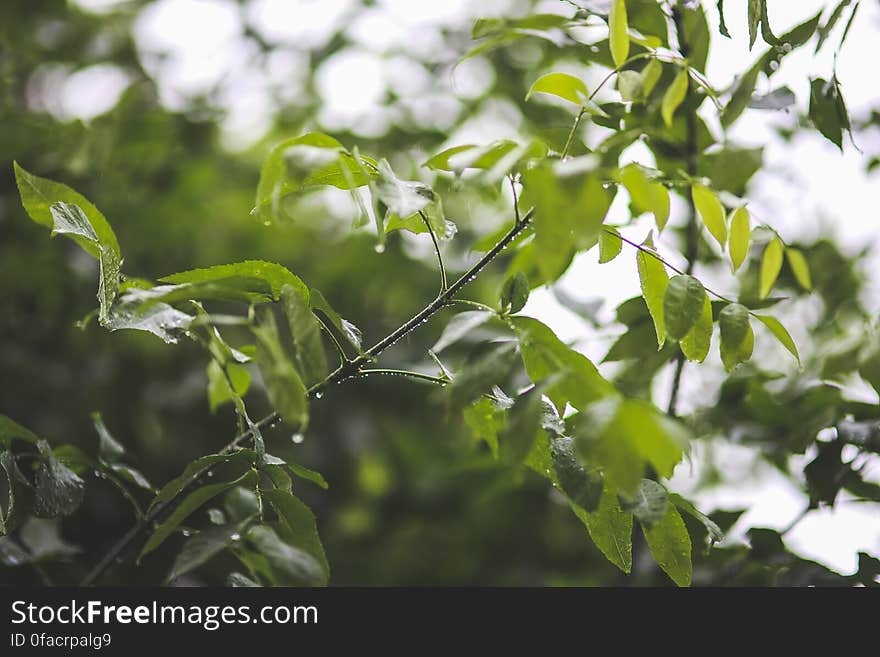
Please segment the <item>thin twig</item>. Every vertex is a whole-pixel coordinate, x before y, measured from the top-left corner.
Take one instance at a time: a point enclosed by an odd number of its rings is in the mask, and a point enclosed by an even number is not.
[[[442,386],[448,384],[449,380],[444,377],[439,377],[418,372],[408,370],[380,368],[374,369],[361,369],[356,376],[361,377],[373,375],[401,376],[430,382]]]

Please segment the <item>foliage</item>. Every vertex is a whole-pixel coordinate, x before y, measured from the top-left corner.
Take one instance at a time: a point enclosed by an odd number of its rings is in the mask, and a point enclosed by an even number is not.
[[[184,164],[158,156],[139,221],[114,228],[126,205],[103,204],[110,183],[88,184],[96,205],[67,185],[41,176],[53,166],[37,156],[36,136],[30,133],[15,150],[14,178],[26,216],[97,260],[97,324],[112,331],[134,331],[122,369],[139,367],[173,381],[179,352],[203,374],[200,395],[213,412],[234,409],[233,422],[212,420],[209,444],[186,446],[188,433],[202,420],[170,413],[160,432],[175,436],[151,447],[142,428],[139,447],[154,454],[178,443],[187,458],[179,474],[157,490],[129,454],[134,445],[113,435],[99,414],[93,417],[98,443],[54,446],[10,417],[0,416],[0,444],[7,491],[0,517],[0,556],[9,567],[70,559],[75,549],[59,538],[57,521],[77,513],[91,485],[107,480],[121,491],[136,520],[120,543],[101,537],[102,558],[80,568],[83,584],[105,581],[134,548],[152,583],[207,573],[208,580],[279,585],[326,585],[335,567],[333,536],[371,531],[365,508],[389,494],[387,453],[405,462],[419,459],[431,478],[411,484],[410,496],[433,500],[445,479],[467,483],[459,513],[473,513],[454,548],[472,548],[468,531],[490,524],[479,540],[505,543],[497,508],[517,509],[515,497],[549,489],[580,520],[598,552],[624,574],[640,567],[633,554],[650,554],[655,564],[634,580],[678,584],[873,583],[877,567],[867,554],[856,575],[843,577],[789,553],[778,532],[752,529],[751,548],[734,544],[710,550],[737,518],[705,515],[667,483],[700,439],[745,436],[784,472],[789,454],[817,453],[805,472],[811,508],[834,503],[842,488],[877,503],[877,485],[863,479],[855,459],[878,450],[876,405],[852,401],[834,381],[857,374],[879,390],[877,340],[849,342],[839,355],[822,345],[800,350],[777,312],[773,291],[825,300],[815,342],[833,344],[840,326],[860,337],[867,319],[858,307],[856,283],[839,279],[848,264],[830,243],[792,245],[748,209],[748,181],[762,165],[761,152],[749,152],[726,137],[748,108],[787,108],[788,93],[756,97],[756,85],[793,49],[824,44],[849,2],[776,36],[764,2],[749,2],[747,26],[720,24],[718,33],[756,45],[759,33],[768,50],[727,89],[717,89],[705,75],[713,33],[700,2],[570,2],[565,14],[479,20],[473,28],[477,46],[463,57],[493,57],[530,119],[518,139],[443,147],[435,138],[419,171],[398,164],[402,147],[391,139],[346,148],[343,137],[288,127],[282,140],[266,149],[249,218],[228,236],[230,260],[183,237],[225,230],[205,223],[186,229],[190,189],[161,192],[163,177],[212,176],[221,196],[225,173],[243,166],[232,157],[200,152],[197,121],[182,128],[133,89],[117,110],[136,146],[179,130],[188,138]],[[631,257],[642,292],[615,309],[624,330],[603,360],[621,367],[603,371],[528,311],[531,292],[557,282],[575,258],[593,250],[602,263]],[[360,413],[375,410],[394,448],[363,457],[356,472],[335,472],[351,494],[336,520],[309,507],[314,494],[301,480],[327,488],[326,480],[280,438],[279,425],[299,444]],[[511,48],[526,40],[540,41],[552,63],[554,47],[608,73],[596,87],[565,71],[521,75],[504,67]],[[812,80],[808,116],[817,131],[840,148],[852,126],[836,74]],[[678,391],[687,361],[712,369],[716,353],[727,373],[718,404],[691,414],[678,413]],[[339,225],[309,226],[315,194],[350,194],[353,210],[351,236],[340,236]],[[782,379],[751,359],[754,352],[786,351],[801,369]],[[112,341],[91,332],[63,339],[88,344],[81,356],[113,359]],[[497,227],[449,220],[473,200],[492,210]],[[381,387],[384,375],[438,386],[438,398]],[[724,296],[704,284],[702,276],[721,261],[736,295]],[[291,256],[281,246],[252,243],[254,231],[303,237]],[[416,443],[450,432],[476,440],[447,442],[448,452],[431,467],[433,448]],[[674,372],[669,405],[661,409],[652,384],[665,367]],[[209,206],[240,213],[248,192],[244,185]],[[656,244],[671,231],[680,240],[679,269]],[[541,131],[542,117],[566,114],[567,127],[560,135]],[[424,242],[432,247],[432,259],[415,263],[403,247]],[[628,221],[609,224],[609,208],[620,198],[629,204]],[[428,288],[426,267],[439,266],[440,292],[413,299]],[[653,219],[641,242],[624,237],[646,213]],[[415,330],[438,318],[444,326],[432,342]],[[59,166],[64,180],[92,181],[88,157],[78,176]],[[81,281],[53,290],[37,280],[38,292],[62,298]],[[626,148],[641,141],[651,156],[634,163]],[[622,581],[597,561],[594,582]],[[368,270],[380,257],[390,261],[376,281]],[[133,404],[95,395],[104,409]],[[462,257],[471,248],[483,254],[467,268]],[[318,528],[334,525],[326,552]],[[30,273],[49,266],[35,260],[19,266]],[[856,446],[860,457],[843,460],[843,446]],[[333,467],[334,445],[324,445],[325,463]],[[594,26],[602,26],[599,40],[582,41]],[[46,426],[46,436],[65,435],[58,423]],[[158,222],[169,209],[176,213],[174,226]],[[166,274],[166,263],[183,261],[178,273]],[[113,184],[135,187],[136,173]],[[406,309],[411,319],[386,326]],[[158,423],[153,409],[138,424]],[[395,549],[413,547],[404,535]]]

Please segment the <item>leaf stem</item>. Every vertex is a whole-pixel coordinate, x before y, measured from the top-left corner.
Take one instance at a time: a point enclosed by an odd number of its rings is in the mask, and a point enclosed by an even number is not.
[[[419,211],[419,214],[425,225],[430,235],[438,261],[441,280],[440,293],[444,292],[447,287],[447,276],[442,255],[437,236],[427,217],[423,211]]]

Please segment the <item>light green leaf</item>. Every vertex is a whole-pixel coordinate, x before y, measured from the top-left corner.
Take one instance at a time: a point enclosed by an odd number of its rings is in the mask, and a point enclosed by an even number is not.
[[[685,357],[691,361],[702,362],[708,355],[710,348],[713,329],[713,318],[711,304],[708,295],[705,295],[702,310],[698,319],[692,328],[680,341],[680,347]]]
[[[234,481],[202,486],[188,495],[177,505],[173,511],[153,532],[143,547],[139,555],[138,560],[159,547],[177,528],[184,520],[206,503],[218,495],[234,487],[239,486],[251,487],[257,484],[258,476],[255,470],[250,470]]]
[[[600,500],[598,509],[591,513],[577,507],[572,507],[574,512],[586,526],[592,540],[607,559],[625,573],[630,573],[632,566],[632,538],[633,516],[621,509],[616,492],[606,481]]]
[[[312,385],[323,379],[327,373],[327,363],[321,336],[321,325],[311,310],[309,290],[304,286],[284,285],[281,290],[281,298],[293,343],[293,357],[306,385]]]
[[[641,526],[652,555],[657,563],[670,578],[680,587],[687,587],[691,585],[692,571],[691,553],[692,549],[690,538],[685,525],[677,509],[672,505],[667,505],[666,514],[659,520],[649,527]]]
[[[386,220],[392,216],[396,216],[402,219],[408,218],[427,208],[428,205],[435,201],[436,197],[432,189],[426,184],[416,181],[409,181],[398,178],[386,160],[382,158],[378,165],[378,177],[371,186],[375,200],[385,207],[386,211]]]
[[[343,147],[336,139],[321,133],[311,133],[282,141],[271,150],[263,165],[257,189],[255,207],[251,212],[266,220],[282,215],[280,204],[284,197],[311,187],[328,185],[343,189],[351,189],[368,184],[374,175],[375,162],[369,158],[357,158]]]
[[[763,254],[760,269],[760,298],[763,299],[768,296],[780,272],[782,265],[784,247],[780,239],[776,237],[768,243]]]
[[[521,354],[528,375],[535,384],[554,375],[561,377],[546,389],[546,393],[558,408],[564,408],[566,403],[570,403],[574,408],[581,410],[594,401],[605,397],[613,393],[614,387],[601,376],[593,363],[585,356],[565,345],[546,325],[535,319],[527,317],[514,317],[512,321],[519,341]]]
[[[724,307],[719,314],[719,324],[721,339],[721,344],[720,348],[722,360],[726,370],[731,371],[740,363],[748,361],[751,357],[754,346],[754,334],[749,321],[749,312],[747,308],[737,303],[731,303]]]
[[[461,409],[468,405],[496,385],[500,385],[512,370],[515,364],[516,342],[512,341],[506,341],[495,345],[478,357],[470,359],[464,369],[458,373],[453,382],[448,387],[450,404],[453,409]]]
[[[705,290],[699,280],[692,276],[686,275],[677,275],[670,278],[664,294],[663,307],[664,321],[668,335],[673,339],[680,340],[692,329],[702,314],[707,296]]]
[[[789,333],[779,320],[772,316],[768,315],[754,314],[754,316],[766,326],[777,339],[797,360],[800,366],[800,360],[797,346]]]
[[[534,93],[545,93],[553,95],[578,105],[582,105],[587,99],[589,94],[586,86],[582,80],[571,75],[563,73],[550,73],[540,77],[533,83],[526,96],[528,101]]]
[[[668,190],[660,183],[649,180],[638,164],[632,163],[620,170],[621,181],[626,188],[636,209],[640,212],[650,212],[654,214],[658,232],[663,230],[669,217],[670,203]]]
[[[674,114],[677,109],[685,99],[689,86],[689,75],[686,69],[682,69],[676,76],[664,94],[661,104],[661,114],[665,124],[669,129],[672,125]]]
[[[475,440],[485,442],[490,449],[494,458],[498,458],[499,450],[498,435],[504,424],[502,414],[488,397],[482,397],[463,410],[462,418],[470,429]]]
[[[723,250],[727,240],[727,231],[724,208],[717,196],[710,188],[695,183],[692,187],[692,199],[695,207],[703,223]]]
[[[629,28],[625,0],[613,0],[609,17],[609,46],[613,61],[616,67],[622,66],[625,62],[629,54],[630,45],[628,32]]]
[[[433,352],[438,353],[453,344],[457,342],[470,332],[483,325],[494,317],[495,313],[488,311],[475,310],[477,311],[466,311],[453,316],[446,325],[441,335],[437,341],[431,348]]]
[[[502,312],[510,314],[518,313],[526,304],[528,300],[530,290],[530,286],[526,276],[522,271],[517,271],[514,275],[510,276],[503,284],[500,297]]]
[[[274,314],[269,308],[261,307],[258,316],[258,324],[252,330],[257,342],[257,353],[256,358],[268,394],[273,406],[285,421],[303,432],[308,424],[309,415],[307,390],[299,374],[282,346]]]
[[[659,350],[665,342],[667,334],[663,310],[665,294],[669,280],[665,267],[658,258],[639,250],[636,256],[641,289],[654,324]],[[645,243],[644,247],[649,248]]]
[[[809,266],[803,254],[799,249],[788,247],[785,250],[786,257],[794,275],[801,287],[808,291],[812,289],[812,285]]]
[[[733,213],[730,224],[730,231],[728,247],[734,273],[737,271],[747,256],[751,245],[751,237],[750,218],[748,210],[743,206],[736,209]]]
[[[599,238],[599,263],[603,264],[611,261],[618,256],[622,249],[622,241],[618,231],[614,228],[605,226],[600,233]]]
[[[652,58],[645,66],[641,73],[641,84],[643,96],[648,97],[651,93],[662,75],[663,67],[658,59]]]
[[[296,476],[311,482],[323,489],[328,489],[329,485],[321,473],[315,471],[293,462],[287,462],[287,468]]]
[[[208,380],[208,385],[207,389],[209,405],[211,412],[215,412],[222,404],[244,396],[248,391],[251,380],[250,372],[244,367],[235,363],[226,363],[226,374],[224,374],[223,367],[213,359],[208,365],[206,369]],[[232,388],[228,385],[231,380]]]
[[[257,260],[249,260],[240,262],[190,270],[169,275],[158,280],[162,282],[176,285],[199,284],[209,283],[258,296],[268,296],[275,301],[281,299],[281,290],[286,284],[302,290],[305,286],[302,281],[285,267],[275,263]],[[164,297],[162,301],[168,301]]]
[[[668,417],[651,404],[640,400],[610,398],[589,406],[585,415],[580,421],[577,429],[576,438],[579,451],[586,462],[594,463],[601,467],[606,478],[622,495],[635,495],[647,466],[651,465],[662,477],[670,477],[675,466],[681,459],[688,442],[688,434],[682,425]]]
[[[318,585],[326,585],[329,578],[330,570],[319,534],[315,517],[311,510],[300,500],[290,493],[276,488],[268,491],[263,491],[263,496],[269,503],[278,515],[280,521],[276,527],[276,531],[285,543],[303,551],[313,557],[320,564],[323,576]]]

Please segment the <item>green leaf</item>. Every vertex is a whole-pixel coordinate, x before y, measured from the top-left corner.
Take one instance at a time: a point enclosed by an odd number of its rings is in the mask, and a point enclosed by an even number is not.
[[[720,527],[710,518],[699,510],[689,501],[677,493],[669,493],[669,499],[676,507],[690,515],[701,523],[706,529],[709,539],[713,544],[724,540],[724,534]]]
[[[62,203],[78,207],[83,214],[96,239],[77,240],[83,248],[95,258],[100,258],[102,246],[115,254],[117,260],[121,260],[121,251],[113,230],[101,212],[82,195],[63,184],[31,174],[14,161],[15,176],[23,206],[32,220],[51,229],[55,228],[55,220],[51,212],[51,206],[57,203]]]
[[[501,385],[514,367],[517,343],[513,341],[507,341],[493,346],[487,351],[481,355],[468,361],[467,366],[459,373],[448,387],[450,404],[453,409],[461,409],[468,405],[496,385]]]
[[[719,16],[719,27],[718,27],[720,34],[728,38],[732,38],[729,32],[725,21],[724,10],[724,0],[717,0],[717,9]]]
[[[92,418],[93,424],[99,437],[99,457],[104,461],[108,463],[114,463],[119,461],[125,453],[125,449],[111,434],[104,423],[100,412],[92,412]]]
[[[727,231],[724,208],[717,196],[711,189],[696,183],[692,188],[692,199],[695,207],[703,223],[723,250],[727,240]]]
[[[798,350],[796,345],[789,333],[779,320],[774,317],[767,315],[754,314],[754,316],[766,326],[777,339],[797,360],[800,365],[800,360]]]
[[[398,178],[386,160],[382,158],[378,165],[378,177],[371,185],[374,199],[379,205],[378,217],[383,217],[386,224],[393,216],[404,220],[424,210],[437,199],[433,191],[427,184],[416,181],[409,181]]]
[[[622,249],[622,241],[619,232],[615,228],[604,226],[599,236],[599,263],[603,264],[611,261],[618,256]]]
[[[762,9],[764,0],[748,0],[748,20],[749,42],[749,50],[753,47],[757,37],[758,27],[761,21]]]
[[[586,526],[592,540],[607,559],[625,573],[630,574],[632,566],[632,538],[633,516],[621,509],[616,492],[606,481],[599,503],[598,509],[591,513],[577,507],[573,507],[574,512]]]
[[[763,254],[760,269],[760,298],[763,299],[768,296],[780,272],[782,265],[784,248],[780,239],[776,237],[768,243]]]
[[[252,213],[266,220],[282,215],[281,200],[287,196],[311,187],[328,185],[343,189],[352,189],[368,184],[372,178],[375,162],[369,158],[356,157],[346,150],[336,139],[321,133],[310,133],[294,138],[284,140],[271,150],[262,167],[257,190],[255,205]]]
[[[751,239],[750,216],[748,211],[743,205],[735,210],[731,218],[728,248],[731,259],[734,274],[744,261],[748,254],[751,243]]]
[[[691,361],[702,362],[708,355],[711,345],[711,340],[713,329],[713,317],[711,303],[707,294],[703,302],[703,307],[699,317],[694,325],[690,330],[680,341],[680,347],[685,357]]]
[[[445,326],[441,335],[431,348],[433,352],[438,353],[457,342],[470,332],[483,325],[494,317],[495,313],[488,311],[477,310],[475,311],[466,311],[455,315]]]
[[[300,431],[304,431],[308,424],[309,414],[307,390],[299,374],[282,346],[274,314],[269,308],[261,307],[258,316],[258,324],[252,328],[257,344],[257,353],[256,358],[268,394],[273,406],[285,421]]]
[[[297,477],[308,480],[323,489],[328,489],[329,485],[321,473],[292,462],[287,462],[288,469]]]
[[[652,555],[657,563],[670,578],[680,587],[690,586],[692,577],[691,542],[685,524],[675,506],[667,504],[666,513],[662,518],[648,527],[642,525],[643,532]]]
[[[55,222],[52,235],[62,234],[72,238],[84,248],[88,244],[93,244],[98,253],[99,265],[99,287],[97,296],[99,301],[99,322],[105,324],[110,314],[110,309],[119,291],[119,284],[121,260],[118,252],[112,248],[101,243],[96,233],[85,214],[78,206],[61,202],[50,205],[50,212]],[[92,250],[86,249],[90,254]]]
[[[499,450],[498,434],[504,425],[502,412],[498,410],[491,400],[486,397],[482,397],[463,410],[462,418],[470,429],[475,440],[486,442],[494,458],[498,458]]]
[[[818,30],[819,38],[814,53],[818,53],[838,22],[847,6],[851,4],[852,0],[841,0],[835,8],[823,26]],[[854,8],[853,14],[856,12]]]
[[[244,468],[250,468],[254,461],[255,455],[252,450],[242,449],[234,452],[219,454],[211,454],[203,456],[189,463],[182,474],[170,481],[159,490],[149,507],[151,510],[158,505],[166,503],[174,498],[208,468],[221,463],[232,462]]]
[[[639,249],[636,256],[638,272],[642,293],[654,324],[659,350],[665,342],[667,333],[664,317],[664,299],[669,280],[664,264],[658,258]],[[642,247],[650,248],[646,242]]]
[[[607,480],[623,495],[635,495],[646,469],[649,464],[663,477],[670,477],[674,468],[681,459],[688,440],[688,435],[682,425],[666,416],[650,403],[634,399],[609,398],[590,406],[579,421],[575,437],[579,451],[586,462],[594,463],[601,467]]]
[[[284,285],[281,290],[281,298],[293,343],[293,358],[305,384],[312,385],[320,381],[326,376],[328,369],[321,336],[321,325],[311,310],[309,290],[304,286]]]
[[[233,400],[237,397],[241,398],[247,393],[251,380],[250,372],[244,367],[235,363],[229,363],[225,364],[226,374],[224,374],[223,367],[213,359],[208,365],[206,369],[208,380],[208,399],[211,412],[215,412],[222,404]],[[232,386],[228,385],[231,380]]]
[[[551,461],[561,490],[573,503],[584,510],[592,512],[598,509],[603,488],[602,477],[598,472],[591,470],[586,470],[576,458],[572,438],[564,436],[559,436],[551,440]]]
[[[19,469],[15,456],[10,450],[0,452],[0,465],[6,473],[7,487],[7,508],[4,519],[2,509],[0,509],[0,518],[3,518],[0,535],[5,535],[15,530],[23,523],[31,508],[34,494],[33,489]]]
[[[671,128],[674,115],[675,112],[684,100],[687,94],[689,86],[689,75],[686,69],[682,69],[676,76],[665,92],[661,104],[661,114],[665,123],[667,128]]]
[[[636,209],[640,212],[652,212],[659,232],[663,230],[669,217],[670,203],[668,190],[660,183],[649,180],[641,166],[632,162],[620,171],[621,181],[626,188]]]
[[[57,459],[46,441],[40,440],[37,445],[41,455],[41,464],[35,476],[35,487],[34,515],[41,518],[51,518],[70,515],[80,506],[85,494],[85,482],[71,470]]]
[[[530,286],[526,276],[522,271],[517,271],[515,275],[510,276],[503,284],[500,297],[502,312],[509,314],[514,314],[519,312],[526,304],[528,300],[530,290]]]
[[[528,101],[534,93],[545,93],[553,95],[578,105],[584,104],[589,94],[586,86],[582,80],[571,75],[563,73],[549,73],[538,78],[531,86],[526,96]]]
[[[809,107],[809,116],[820,133],[842,150],[842,139],[844,130],[850,130],[850,122],[847,109],[836,76],[829,81],[817,77],[811,81],[811,91]]]
[[[248,542],[264,557],[265,561],[259,565],[260,574],[265,576],[275,583],[282,586],[320,586],[325,580],[324,572],[319,561],[305,551],[287,544],[278,535],[273,529],[267,526],[258,525],[251,528],[246,535]]]
[[[159,547],[177,528],[184,520],[206,503],[218,495],[236,486],[253,487],[258,481],[258,476],[255,470],[250,470],[233,481],[202,486],[185,497],[175,508],[172,512],[153,532],[143,547],[139,555],[138,560]]]
[[[796,279],[801,287],[808,291],[812,290],[812,285],[809,266],[803,254],[800,250],[786,246],[785,252],[786,258]]]
[[[245,293],[249,299],[252,294],[255,300],[260,300],[268,296],[274,301],[279,301],[282,289],[286,284],[298,289],[306,288],[303,282],[285,267],[275,263],[257,260],[248,260],[236,263],[219,265],[176,273],[159,279],[162,282],[177,285],[195,285],[208,283]],[[162,301],[168,301],[163,297]]]
[[[727,372],[731,371],[740,363],[748,361],[751,357],[754,346],[754,334],[749,321],[749,312],[747,308],[737,303],[731,303],[724,307],[719,314],[719,324],[721,339],[720,351],[723,363]]]
[[[613,61],[616,67],[622,66],[628,58],[630,46],[629,37],[628,29],[629,30],[625,0],[613,0],[609,17],[609,46]]]
[[[535,216],[533,222],[535,234],[534,244],[538,270],[547,283],[557,279],[567,267],[575,250],[586,250],[597,244],[603,221],[611,202],[611,197],[595,170],[598,162],[594,156],[585,156],[551,164],[546,163],[523,172],[524,202],[535,206]]]
[[[0,414],[0,445],[7,450],[11,445],[13,440],[17,438],[35,445],[39,442],[40,438],[30,430],[19,424],[7,416]]]
[[[200,531],[186,541],[177,555],[166,581],[169,583],[189,572],[205,564],[212,558],[237,541],[252,519],[248,519],[242,522],[211,527]]]
[[[548,387],[546,394],[558,408],[564,408],[568,402],[576,409],[581,410],[591,403],[613,393],[613,386],[601,376],[593,363],[585,356],[565,345],[546,325],[535,319],[527,317],[516,317],[511,319],[520,345],[520,350],[527,374],[533,382],[537,383],[554,375],[559,375],[559,380]]]
[[[625,496],[621,497],[621,506],[623,510],[633,514],[643,526],[650,526],[661,520],[666,514],[668,503],[668,494],[665,488],[657,482],[649,479],[642,479],[635,495],[631,499]]]
[[[359,328],[339,315],[331,306],[319,290],[312,288],[310,291],[310,304],[313,310],[320,311],[326,318],[332,327],[336,329],[346,342],[352,346],[361,354],[363,353],[361,342],[361,332]]]
[[[194,317],[176,309],[166,303],[156,301],[157,290],[167,290],[174,286],[162,286],[148,290],[130,289],[119,298],[104,326],[111,331],[131,329],[148,332],[158,337],[168,344],[176,344],[181,334],[188,329]],[[190,291],[196,289],[183,285]]]
[[[686,275],[677,275],[670,278],[664,294],[663,307],[664,321],[668,335],[673,339],[680,340],[690,331],[697,322],[703,312],[707,296],[705,290],[699,280],[692,276]]]
[[[318,585],[325,585],[329,577],[330,571],[318,530],[314,514],[303,502],[290,493],[276,488],[262,493],[279,517],[280,522],[276,529],[279,535],[285,543],[301,550],[313,557],[321,566],[323,577]]]

